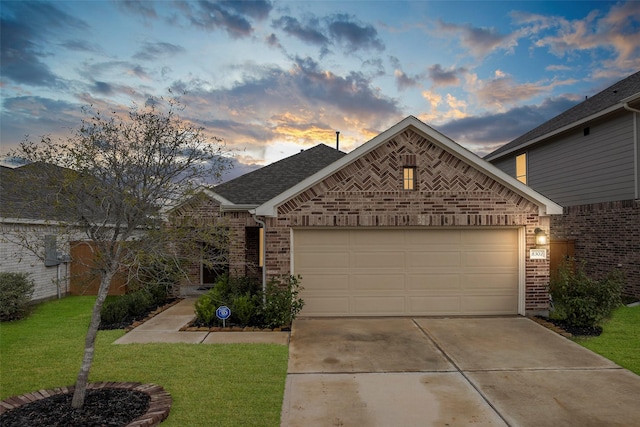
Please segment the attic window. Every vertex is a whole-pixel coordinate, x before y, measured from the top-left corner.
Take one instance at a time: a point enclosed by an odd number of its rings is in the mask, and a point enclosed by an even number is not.
[[[403,186],[404,190],[416,190],[416,154],[403,155]]]
[[[416,168],[411,166],[405,166],[403,169],[403,188],[406,190],[414,190],[416,189],[415,178],[415,172]]]
[[[583,134],[584,136],[588,136],[590,133],[590,127],[587,127],[583,129]]]

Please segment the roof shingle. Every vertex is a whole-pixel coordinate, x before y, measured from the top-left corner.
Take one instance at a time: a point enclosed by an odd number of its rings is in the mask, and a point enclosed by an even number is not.
[[[316,146],[236,178],[213,188],[215,193],[238,205],[260,205],[285,191],[344,156],[345,153],[320,143]]]

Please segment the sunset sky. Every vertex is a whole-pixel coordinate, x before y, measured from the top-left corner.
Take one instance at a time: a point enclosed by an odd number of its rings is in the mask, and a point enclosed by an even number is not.
[[[467,1],[463,2],[401,1],[75,1],[34,2],[1,0],[1,94],[0,138],[2,154],[29,135],[35,141],[42,135],[64,136],[81,122],[81,107],[91,104],[102,110],[125,110],[134,103],[143,104],[150,97],[179,93],[186,107],[180,116],[222,139],[235,153],[236,167],[226,179],[321,143],[335,146],[335,132],[340,130],[341,150],[349,152],[410,114],[417,117],[470,150],[482,156],[618,80],[640,70],[640,2],[540,1]]]

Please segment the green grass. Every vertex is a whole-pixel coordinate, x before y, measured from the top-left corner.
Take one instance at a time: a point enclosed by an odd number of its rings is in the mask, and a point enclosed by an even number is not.
[[[143,344],[113,345],[113,341],[124,334],[122,330],[98,332],[95,358],[89,381],[129,381],[160,384],[172,395],[173,403],[169,417],[162,426],[278,426],[287,368],[288,347],[279,345],[246,345]],[[0,399],[36,390],[73,384],[81,361],[85,335],[94,297],[67,297],[63,299],[40,304],[29,318],[18,322],[2,323],[0,327]]]
[[[640,306],[636,307],[623,307],[616,309],[613,313],[611,318],[603,326],[603,332],[599,337],[575,339],[577,343],[611,360],[621,366],[639,375],[640,375]]]

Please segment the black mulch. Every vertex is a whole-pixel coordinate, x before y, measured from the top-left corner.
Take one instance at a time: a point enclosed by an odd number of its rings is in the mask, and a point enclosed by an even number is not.
[[[31,426],[54,427],[100,427],[125,426],[135,419],[145,414],[149,406],[150,398],[148,394],[134,390],[111,388],[87,390],[84,407],[80,409],[72,409],[71,404],[72,394],[61,394],[43,399],[24,405],[0,415],[0,427],[22,427]]]
[[[557,327],[575,336],[584,336],[588,337],[599,336],[603,331],[602,327],[598,326],[589,327],[575,326],[570,324],[565,320],[560,319],[556,319],[541,317],[545,320],[553,324]]]

